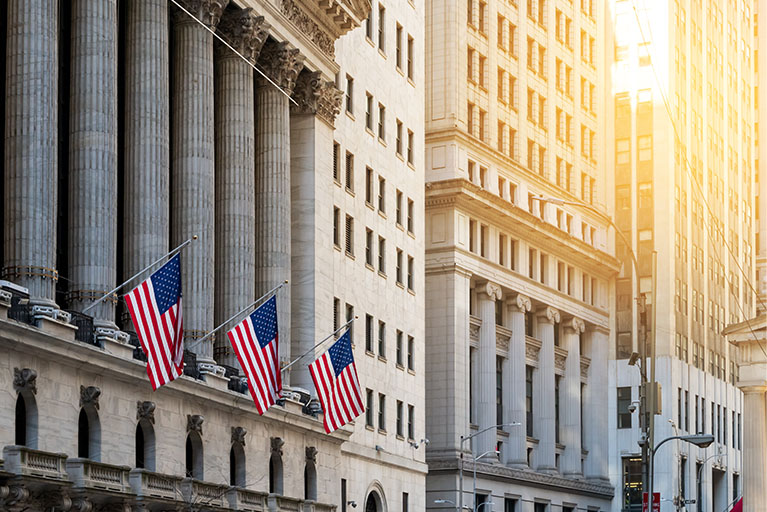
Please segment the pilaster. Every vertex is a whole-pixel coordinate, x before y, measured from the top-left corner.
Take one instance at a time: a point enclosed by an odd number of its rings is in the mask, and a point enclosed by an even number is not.
[[[767,465],[767,382],[762,385],[740,387],[744,395],[743,410],[745,415],[743,426],[744,447],[742,453],[742,472],[743,508],[744,512],[767,512],[767,486],[765,482],[764,469]]]
[[[490,428],[497,424],[496,397],[496,319],[495,301],[502,299],[502,291],[500,285],[490,282],[478,285],[477,292],[478,312],[482,323],[479,336],[477,403],[477,417],[479,430],[491,429],[477,436],[473,456],[478,456],[495,449],[497,433],[496,429]],[[482,460],[498,460],[494,454],[488,454]]]
[[[581,432],[582,426],[581,419],[581,367],[580,338],[585,328],[584,320],[572,316],[564,322],[564,348],[568,351],[565,363],[564,387],[560,389],[560,403],[562,418],[560,422],[563,429],[563,442],[565,446],[562,463],[562,473],[566,476],[582,476],[582,466],[581,461],[582,453]]]
[[[560,312],[554,308],[544,306],[536,311],[538,333],[542,346],[539,355],[539,365],[534,378],[533,404],[534,418],[534,434],[539,442],[534,452],[534,466],[538,471],[556,472],[555,447],[555,437],[556,422],[554,405],[555,403],[554,330],[560,319]]]
[[[525,314],[531,310],[532,304],[530,297],[518,294],[506,300],[506,325],[512,332],[507,359],[509,370],[504,377],[504,388],[503,392],[504,400],[505,418],[509,422],[518,422],[519,426],[509,428],[509,445],[506,458],[504,462],[515,467],[527,468],[526,398],[524,392],[526,380],[526,351]]]
[[[604,407],[608,402],[608,375],[609,331],[605,328],[597,326],[589,325],[585,331],[584,347],[588,347],[591,362],[589,367],[588,378],[585,390],[584,400],[585,408],[583,421],[585,448],[589,452],[585,462],[585,477],[591,480],[609,482],[608,463],[608,429],[607,422],[602,420],[604,413]]]

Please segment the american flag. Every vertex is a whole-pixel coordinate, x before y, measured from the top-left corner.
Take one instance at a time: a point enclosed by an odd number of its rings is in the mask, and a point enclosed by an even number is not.
[[[282,387],[278,353],[278,325],[277,320],[276,297],[273,296],[227,333],[241,366],[247,377],[250,391],[259,414],[264,414],[271,405],[279,398]]]
[[[351,346],[349,330],[347,330],[323,355],[310,364],[309,368],[324,412],[324,425],[326,432],[330,433],[354,419],[365,411]]]
[[[180,256],[177,254],[149,277],[125,296],[126,302],[143,350],[147,357],[147,373],[154,390],[176,379],[183,372],[183,328],[181,302]]]

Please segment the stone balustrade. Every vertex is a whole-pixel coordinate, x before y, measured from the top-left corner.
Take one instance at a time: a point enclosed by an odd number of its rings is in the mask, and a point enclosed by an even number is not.
[[[4,465],[3,466],[5,471],[14,475],[19,476],[36,477],[51,480],[58,480],[63,481],[68,480],[65,464],[67,458],[66,454],[46,452],[29,448],[24,446],[12,445],[4,447],[3,452]]]
[[[72,480],[74,488],[95,489],[124,493],[131,492],[131,487],[129,479],[130,468],[126,466],[119,466],[93,461],[89,459],[76,458],[66,459],[66,470],[70,480]]]

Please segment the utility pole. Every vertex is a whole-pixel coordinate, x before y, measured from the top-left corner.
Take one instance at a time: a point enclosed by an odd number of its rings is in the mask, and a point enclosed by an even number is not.
[[[639,410],[641,445],[642,479],[642,492],[647,492],[649,480],[648,431],[649,416],[648,409],[646,367],[647,356],[646,349],[646,294],[640,293],[637,298],[637,309],[639,321],[638,332],[638,340],[641,363],[639,367],[641,384],[639,388],[640,392],[640,401]],[[636,286],[639,287],[638,281]]]
[[[649,469],[648,511],[653,512],[654,455],[655,451],[654,440],[654,416],[658,410],[658,399],[659,387],[656,383],[656,344],[655,340],[656,328],[657,296],[657,251],[653,251],[652,254],[651,317],[652,321],[651,326],[650,369],[650,384],[652,388],[649,419],[647,444],[650,456]]]

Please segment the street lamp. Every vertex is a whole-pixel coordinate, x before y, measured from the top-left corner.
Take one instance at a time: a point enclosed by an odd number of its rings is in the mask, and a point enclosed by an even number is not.
[[[648,510],[652,512],[653,500],[654,470],[654,458],[655,454],[660,447],[667,442],[673,440],[681,440],[692,444],[702,448],[706,448],[714,442],[714,436],[709,434],[695,434],[691,435],[671,436],[662,440],[658,445],[652,448],[650,452],[651,455],[650,460],[649,483],[648,502]]]
[[[468,436],[461,436],[460,441],[460,453],[459,476],[459,503],[456,507],[457,510],[464,510],[463,501],[463,447],[465,442],[489,430],[501,428],[507,426],[519,426],[522,424],[518,422],[511,422],[509,423],[503,423],[487,427],[476,432]],[[472,457],[474,452],[472,447]],[[475,460],[473,464],[477,464]]]
[[[457,507],[456,503],[454,501],[446,499],[435,499],[434,502],[436,504],[449,504]],[[468,507],[463,507],[467,510],[472,510]]]
[[[488,454],[493,453],[497,455],[500,453],[497,449],[493,449],[473,458],[473,504],[476,512],[476,464],[478,460],[480,460]]]

